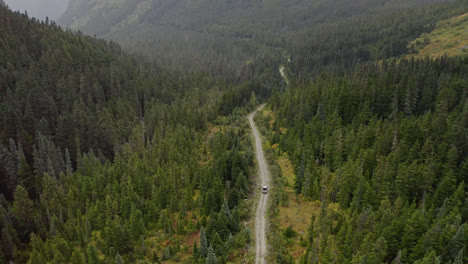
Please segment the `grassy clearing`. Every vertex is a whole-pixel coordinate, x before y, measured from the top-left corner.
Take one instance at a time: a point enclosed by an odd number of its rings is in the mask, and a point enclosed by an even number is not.
[[[406,58],[416,57],[417,58],[429,56],[430,57],[439,57],[444,55],[453,56],[464,54],[468,54],[468,13],[440,22],[437,26],[435,30],[427,34],[423,34],[409,45],[412,50],[410,54],[406,55]]]
[[[281,229],[284,230],[289,227],[297,233],[295,237],[288,239],[287,243],[288,249],[294,260],[296,261],[303,255],[305,248],[300,244],[301,238],[305,239],[307,236],[307,231],[310,225],[312,214],[318,214],[321,206],[319,201],[307,201],[303,199],[302,195],[296,195],[294,189],[293,190],[295,176],[293,167],[287,153],[283,153],[278,159],[277,162],[282,172],[282,174],[286,181],[286,190],[289,199],[287,205],[288,206],[280,206],[279,211],[279,218]]]

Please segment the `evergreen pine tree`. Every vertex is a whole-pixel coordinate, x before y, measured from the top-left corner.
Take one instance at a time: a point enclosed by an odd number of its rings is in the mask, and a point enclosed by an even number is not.
[[[401,264],[402,262],[402,252],[403,251],[399,250],[397,256],[394,261],[395,264]]]
[[[31,195],[35,195],[36,194],[34,178],[34,174],[26,160],[26,158],[22,155],[19,162],[17,175],[18,173],[18,180],[20,184],[22,184]]]
[[[210,248],[209,246],[207,256],[206,258],[206,262],[204,263],[209,264],[217,264],[217,258],[212,246],[210,244]]]
[[[200,256],[198,246],[197,247],[197,243],[195,240],[192,251],[192,256],[195,257],[193,258],[197,260]]]
[[[115,264],[122,264],[124,263],[122,258],[118,252],[117,253],[117,254],[115,258]]]
[[[228,238],[226,242],[226,249],[229,251],[233,249],[234,244],[234,240],[232,234],[230,233]]]
[[[201,228],[200,237],[200,248],[199,250],[200,256],[205,257],[207,256],[208,251],[207,244],[207,240],[204,228],[203,229],[203,225]]]
[[[224,200],[222,207],[222,211],[227,219],[230,221],[231,221],[231,214],[228,204],[226,200]]]
[[[98,253],[94,245],[90,244],[89,244],[86,250],[87,264],[98,264],[99,262],[99,258]]]
[[[34,202],[30,199],[29,199],[27,191],[20,185],[18,185],[15,192],[13,205],[12,210],[16,219],[18,223],[19,231],[18,235],[22,237],[29,237],[29,231],[33,230]]]
[[[66,167],[68,177],[69,176],[73,173],[73,171],[70,155],[67,147],[65,150]]]
[[[223,256],[225,252],[224,245],[224,244],[220,236],[216,231],[210,241],[210,246],[213,246],[214,252],[215,250],[216,255],[221,256]]]

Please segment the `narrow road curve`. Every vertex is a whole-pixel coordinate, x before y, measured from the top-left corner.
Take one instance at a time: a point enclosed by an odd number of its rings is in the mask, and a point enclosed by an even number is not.
[[[289,80],[287,78],[285,71],[285,66],[280,66],[279,71],[282,77],[285,81],[288,86],[289,84]]]
[[[255,230],[256,252],[256,264],[261,264],[265,263],[265,258],[267,253],[266,229],[267,225],[266,216],[267,202],[269,195],[268,193],[266,194],[261,194],[258,206],[256,211],[255,222]],[[260,186],[268,186],[269,189],[271,189],[270,182],[270,177],[263,151],[261,142],[260,135],[254,122],[253,119],[255,115],[258,111],[262,110],[265,105],[262,105],[255,111],[249,116],[249,120],[255,139],[255,143],[256,157],[258,162],[259,168],[259,174]],[[258,192],[262,191],[259,187]]]

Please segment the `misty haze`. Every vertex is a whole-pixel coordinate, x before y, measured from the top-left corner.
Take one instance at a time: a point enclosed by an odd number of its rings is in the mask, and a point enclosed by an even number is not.
[[[52,20],[57,20],[63,14],[66,9],[68,4],[68,0],[5,0],[5,2],[10,8],[10,9],[15,11],[17,10],[22,13],[26,10],[29,16],[39,18],[37,19],[43,20],[47,17]]]

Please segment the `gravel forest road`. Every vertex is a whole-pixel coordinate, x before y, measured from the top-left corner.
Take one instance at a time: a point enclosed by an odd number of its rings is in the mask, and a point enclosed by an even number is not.
[[[269,193],[265,194],[261,194],[258,206],[256,211],[255,222],[255,230],[256,252],[256,264],[264,264],[267,253],[267,244],[266,237],[267,223],[266,214],[267,204]],[[258,163],[259,169],[259,178],[260,186],[268,186],[269,189],[271,189],[270,182],[270,177],[263,151],[259,132],[253,120],[254,116],[258,111],[262,110],[265,105],[261,105],[257,110],[250,114],[249,119],[250,125],[252,129],[255,139],[255,144],[256,158]],[[260,192],[261,188],[258,188],[259,193]]]

